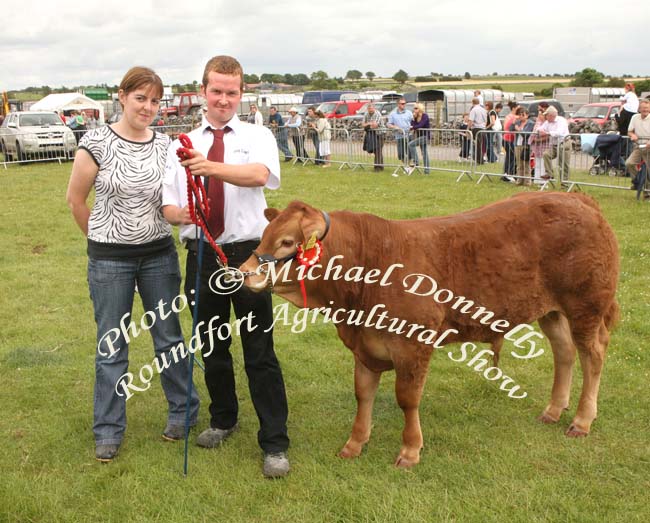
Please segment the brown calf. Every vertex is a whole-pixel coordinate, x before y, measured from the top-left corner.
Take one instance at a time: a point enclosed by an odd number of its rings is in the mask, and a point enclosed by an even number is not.
[[[527,193],[456,215],[394,222],[372,215],[343,211],[331,212],[331,225],[326,223],[327,215],[303,202],[292,202],[283,212],[268,208],[265,214],[270,223],[255,254],[239,268],[243,271],[258,271],[246,278],[245,285],[259,291],[269,287],[268,258],[275,258],[277,271],[290,262],[286,275],[274,284],[274,292],[298,306],[304,306],[297,278],[299,264],[290,260],[299,244],[305,244],[314,233],[324,241],[321,262],[305,279],[308,307],[325,307],[368,312],[382,303],[386,315],[428,329],[418,336],[372,326],[337,323],[338,335],[355,356],[355,390],[358,408],[351,434],[339,456],[357,457],[370,436],[373,401],[382,371],[396,369],[396,398],[405,415],[403,443],[395,464],[404,468],[418,463],[423,442],[418,409],[433,347],[424,332],[447,333],[441,344],[465,341],[487,342],[499,349],[505,332],[476,317],[413,291],[416,274],[428,276],[456,297],[467,298],[511,326],[537,321],[552,344],[555,371],[551,399],[539,419],[545,423],[556,423],[569,404],[572,371],[577,347],[584,378],[578,409],[566,433],[569,437],[586,436],[597,413],[598,388],[610,331],[619,313],[615,297],[619,268],[618,246],[614,235],[594,201],[585,195],[560,193]],[[325,275],[325,269],[335,258],[342,270]],[[356,266],[365,269],[363,279]]]

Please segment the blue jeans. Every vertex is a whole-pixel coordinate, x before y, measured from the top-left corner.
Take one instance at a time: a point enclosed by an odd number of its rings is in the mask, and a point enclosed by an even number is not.
[[[421,136],[416,138],[408,143],[409,153],[409,158],[415,161],[415,165],[419,165],[419,162],[417,152],[417,148],[419,145],[422,155],[422,157],[425,170],[424,169],[425,174],[429,174],[430,171],[429,166],[429,160],[427,146],[427,142],[428,140],[426,136]]]
[[[145,312],[155,312],[155,322],[152,314],[144,324],[153,324],[149,330],[153,339],[155,354],[163,369],[160,379],[168,404],[168,423],[184,425],[189,373],[189,357],[180,359],[181,351],[177,349],[178,360],[175,364],[171,349],[184,341],[178,316],[170,307],[179,293],[181,277],[177,253],[173,250],[159,255],[145,257],[110,260],[88,258],[88,280],[97,328],[97,344],[95,351],[94,432],[96,444],[121,444],[126,426],[126,395],[123,388],[116,387],[128,369],[128,343],[119,324],[123,316],[129,313],[124,322],[126,328],[131,320],[136,327],[125,332],[133,340],[138,330],[140,336],[144,335],[141,318],[131,318],[136,282],[141,296]],[[199,410],[199,398],[193,387],[190,405],[190,425],[196,424]],[[133,372],[133,384],[141,388],[146,387],[141,380],[138,369]],[[158,306],[161,301],[164,305],[161,313]],[[152,364],[153,374],[157,374],[156,366]],[[145,378],[150,378],[145,371]],[[177,309],[180,302],[176,300]]]
[[[497,162],[498,158],[497,154],[494,149],[494,140],[495,136],[493,131],[486,131],[485,138],[484,140],[486,144],[486,151],[487,161],[491,163]]]
[[[293,155],[289,148],[288,143],[288,136],[286,128],[282,128],[276,131],[276,139],[278,147],[283,153],[285,155],[285,159],[290,159]]]
[[[396,137],[397,148],[397,152],[399,161],[405,161],[408,149],[408,138],[407,138],[400,135]]]

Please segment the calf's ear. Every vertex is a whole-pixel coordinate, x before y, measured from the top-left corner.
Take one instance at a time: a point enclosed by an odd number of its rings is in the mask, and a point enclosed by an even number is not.
[[[264,210],[264,215],[267,219],[270,222],[277,217],[280,213],[279,209],[273,208],[268,208]]]
[[[303,216],[300,222],[300,226],[305,240],[306,242],[315,232],[317,239],[321,239],[326,229],[326,224],[322,214],[314,208],[306,208]]]

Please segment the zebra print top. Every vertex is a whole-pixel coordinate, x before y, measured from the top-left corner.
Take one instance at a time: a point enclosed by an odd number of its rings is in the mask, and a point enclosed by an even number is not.
[[[80,141],[79,148],[85,149],[91,156],[99,168],[94,184],[95,192],[95,201],[89,218],[88,229],[88,241],[111,244],[140,245],[171,236],[171,227],[164,218],[161,210],[162,196],[162,185],[165,169],[167,150],[171,141],[168,136],[157,132],[149,142],[134,142],[121,137],[108,125],[107,125],[87,132]]]

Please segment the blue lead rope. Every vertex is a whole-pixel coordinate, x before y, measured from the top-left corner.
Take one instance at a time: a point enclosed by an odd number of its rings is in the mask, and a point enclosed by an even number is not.
[[[188,470],[188,456],[190,413],[190,403],[193,386],[193,371],[195,359],[194,352],[190,351],[189,374],[187,389],[186,412],[185,421],[184,462],[183,472],[186,477]],[[196,268],[194,308],[193,307],[192,335],[194,335],[197,324],[201,282],[202,256],[204,247],[203,233],[201,229],[197,252],[198,259]],[[196,362],[203,371],[204,369],[198,359]]]

